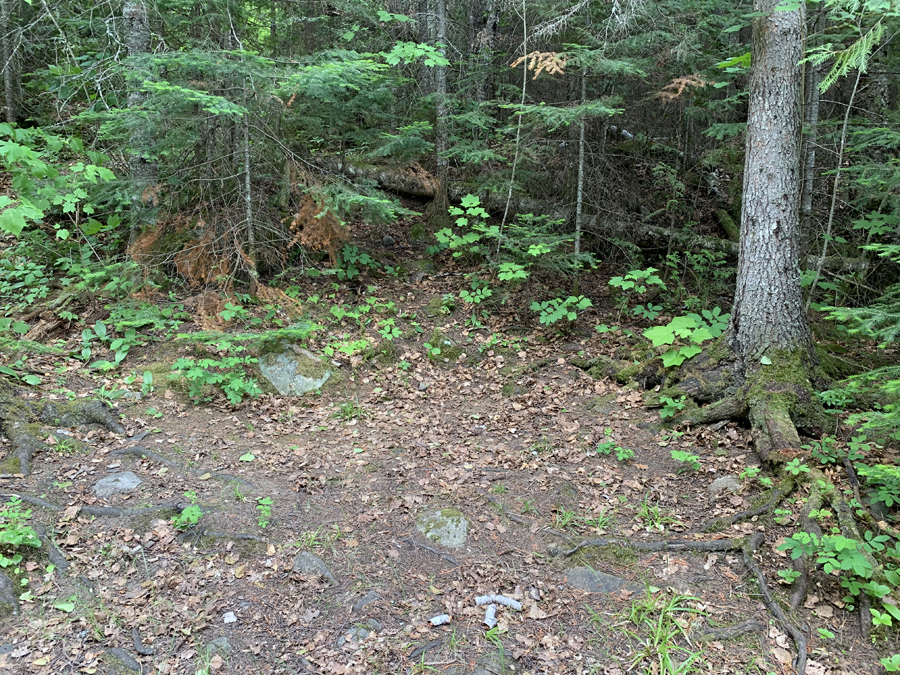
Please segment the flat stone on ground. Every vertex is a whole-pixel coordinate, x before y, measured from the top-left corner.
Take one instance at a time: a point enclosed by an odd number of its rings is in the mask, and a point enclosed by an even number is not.
[[[604,593],[608,594],[617,592],[623,589],[635,593],[643,591],[643,586],[619,577],[601,572],[588,567],[575,567],[566,571],[566,583],[573,588],[591,593]]]
[[[112,648],[105,651],[101,659],[105,665],[109,667],[108,673],[112,675],[126,675],[132,673],[141,673],[141,666],[139,662],[131,656],[128,652],[121,648]]]
[[[459,510],[452,508],[445,508],[424,513],[417,519],[417,529],[429,540],[449,548],[460,548],[465,545],[467,538],[468,522],[465,516]]]
[[[116,494],[125,493],[134,489],[143,482],[137,475],[130,471],[126,471],[113,474],[101,479],[94,484],[93,491],[96,496],[102,498],[107,498]]]
[[[717,495],[725,491],[728,491],[734,493],[740,493],[742,488],[741,481],[736,477],[732,475],[726,475],[715,479],[709,486],[708,491],[713,495]]]

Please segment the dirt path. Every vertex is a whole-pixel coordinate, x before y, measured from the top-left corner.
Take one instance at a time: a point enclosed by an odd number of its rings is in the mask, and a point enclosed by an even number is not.
[[[676,434],[659,430],[659,412],[643,409],[640,394],[591,378],[569,361],[610,350],[599,336],[541,344],[500,333],[497,347],[478,350],[477,337],[465,345],[467,356],[446,364],[409,347],[395,364],[360,366],[338,390],[299,398],[261,397],[234,410],[226,404],[194,407],[169,392],[121,405],[130,439],[90,433],[91,454],[46,453],[28,478],[3,478],[3,492],[45,497],[65,510],[34,509],[34,517],[48,525],[69,565],[65,574],[47,573],[43,557],[23,560],[17,580],[26,579],[31,593],[21,604],[22,614],[4,621],[0,673],[127,673],[136,663],[143,673],[513,673],[788,673],[791,643],[761,606],[739,553],[637,552],[616,545],[566,554],[585,538],[610,537],[642,542],[683,538],[707,519],[749,508],[756,490],[746,484],[713,496],[710,483],[756,462],[745,430],[731,425]],[[807,673],[864,673],[877,660],[859,639],[855,618],[831,604],[841,589],[815,588],[807,605],[812,663]],[[454,508],[467,517],[467,537],[460,548],[441,546],[416,528],[423,513]],[[196,526],[178,530],[165,510],[111,518],[86,515],[84,505],[132,509],[195,502],[204,514]],[[761,561],[769,570],[790,564],[774,549],[781,532],[777,523],[748,522],[706,540],[765,531]],[[92,492],[97,481],[127,470],[143,481],[130,491],[100,499]],[[521,611],[499,605],[497,628],[489,631],[475,597],[499,593],[522,603]],[[465,342],[460,324],[450,316],[439,327],[459,343]],[[697,456],[700,468],[691,470],[671,457],[674,448]],[[328,568],[325,577],[309,571],[318,559]],[[836,634],[829,642],[816,638],[819,627]],[[429,618],[448,614],[446,625],[431,626]],[[737,637],[722,629],[740,624]]]

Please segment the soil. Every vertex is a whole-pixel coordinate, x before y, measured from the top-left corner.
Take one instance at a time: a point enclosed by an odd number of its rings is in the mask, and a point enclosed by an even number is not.
[[[702,522],[749,508],[760,498],[761,485],[745,478],[740,493],[709,494],[712,481],[758,464],[747,430],[733,423],[675,432],[660,426],[659,411],[643,407],[643,393],[590,377],[571,361],[612,353],[628,341],[621,332],[600,335],[587,326],[563,335],[538,331],[517,313],[498,308],[487,331],[467,327],[463,308],[443,312],[438,300],[463,284],[462,277],[433,275],[367,280],[340,299],[351,304],[378,296],[421,322],[423,331],[395,340],[396,359],[344,359],[342,385],[296,399],[267,394],[234,407],[221,398],[197,407],[163,384],[147,398],[116,400],[127,437],[98,430],[69,430],[89,445],[81,455],[64,442],[35,457],[32,476],[0,478],[3,493],[43,497],[65,510],[32,509],[33,520],[45,524],[70,565],[64,574],[46,571],[46,555],[31,550],[11,577],[29,591],[18,615],[0,624],[0,673],[107,673],[106,650],[121,647],[148,673],[421,673],[506,672],[622,675],[627,672],[791,673],[793,644],[763,607],[739,551],[639,553],[616,545],[571,552],[584,538],[607,537],[637,541],[732,538],[762,531],[767,540],[758,557],[777,598],[789,598],[790,588],[774,582],[791,563],[775,546],[791,532],[800,508],[712,535],[693,535]],[[809,674],[876,673],[878,658],[897,651],[895,643],[862,641],[858,613],[847,612],[835,577],[819,575],[797,620],[809,638]],[[424,511],[458,508],[470,521],[464,547],[445,549],[417,531],[416,520]],[[109,505],[125,509],[195,501],[204,514],[196,525],[176,529],[170,512],[93,518],[71,507]],[[568,569],[586,566],[630,582],[614,593],[588,593],[567,583]],[[99,478],[130,470],[144,481],[134,491],[102,500],[92,495]],[[521,611],[499,605],[497,628],[489,632],[475,597],[499,593],[522,602]],[[452,361],[429,357],[422,345],[437,329],[462,350]],[[304,550],[322,559],[336,580],[292,571],[293,559]],[[147,350],[128,367],[138,371],[175,351],[168,345]],[[78,393],[94,388],[86,372],[71,372],[69,386]],[[167,463],[117,451],[137,445],[171,461]],[[699,469],[693,470],[672,458],[672,449],[698,456]],[[634,453],[630,459],[596,452],[608,441]],[[749,631],[731,639],[716,630],[749,621]],[[329,291],[330,283],[307,281],[300,297]],[[449,623],[432,627],[429,618],[449,614]],[[225,637],[229,649],[209,648],[211,641]],[[581,288],[605,288],[599,277]]]

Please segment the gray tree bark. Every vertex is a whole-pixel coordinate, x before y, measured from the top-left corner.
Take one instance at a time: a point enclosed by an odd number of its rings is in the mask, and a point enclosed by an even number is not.
[[[4,116],[9,124],[15,123],[17,115],[17,103],[16,96],[17,90],[15,60],[16,31],[14,23],[13,0],[0,0],[0,56],[2,60],[4,88]]]
[[[135,122],[131,133],[129,167],[132,184],[132,240],[142,228],[155,225],[158,196],[158,168],[154,158],[155,139],[148,119],[142,119]],[[145,99],[142,87],[146,78],[141,71],[141,66],[136,60],[142,55],[150,52],[151,44],[150,22],[146,6],[142,0],[127,0],[122,8],[125,27],[125,41],[131,63],[131,71],[129,75],[127,103],[130,110],[139,111]]]
[[[746,370],[753,370],[765,354],[807,352],[813,360],[812,338],[802,299],[799,263],[799,191],[800,187],[801,75],[803,8],[793,11],[774,11],[779,0],[755,0],[754,11],[766,13],[754,20],[749,105],[737,284],[729,334]]]
[[[477,103],[483,103],[493,96],[493,76],[491,65],[499,24],[499,17],[498,4],[496,0],[473,0],[471,7],[471,46],[472,60],[475,71],[475,98]]]
[[[804,88],[804,112],[801,157],[803,164],[803,181],[800,208],[802,232],[808,234],[811,224],[813,197],[815,189],[815,176],[817,141],[817,129],[819,114],[820,100],[819,83],[821,82],[822,64],[807,63],[805,67]],[[807,49],[819,43],[818,34],[824,29],[826,13],[823,7],[818,10],[813,21],[808,23],[808,32]]]
[[[434,70],[436,113],[435,130],[436,178],[438,183],[432,213],[441,217],[446,215],[448,204],[447,192],[448,188],[449,160],[442,155],[448,149],[447,67],[443,65],[437,65]],[[446,57],[447,21],[446,0],[435,0],[436,42],[436,48],[442,56]]]

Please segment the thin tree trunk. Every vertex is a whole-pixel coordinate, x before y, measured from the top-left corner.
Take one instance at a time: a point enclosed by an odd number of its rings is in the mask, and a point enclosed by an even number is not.
[[[14,52],[14,48],[16,40],[16,33],[14,27],[13,6],[13,0],[0,0],[0,58],[3,64],[4,96],[4,105],[5,117],[8,123],[14,124],[17,116],[16,87],[16,74]]]
[[[481,14],[474,17],[475,32],[474,30],[472,50],[474,56],[475,98],[477,103],[483,103],[493,96],[493,75],[491,65],[495,43],[499,26],[499,14],[496,0],[488,0],[484,4],[474,3]]]
[[[149,119],[143,118],[135,121],[130,140],[131,152],[129,162],[130,176],[132,183],[132,221],[131,236],[132,240],[142,228],[155,225],[157,200],[158,168],[154,159],[155,141]],[[137,60],[140,56],[149,52],[152,44],[148,11],[142,0],[127,0],[122,8],[125,27],[125,40],[131,65],[129,75],[127,103],[129,109],[139,115],[145,98],[142,88],[145,77]]]
[[[585,131],[586,123],[582,117],[579,121],[578,173],[577,178],[576,203],[575,230],[574,252],[576,256],[580,254],[580,244],[582,229],[583,193],[584,180],[585,150]],[[586,69],[583,69],[581,80],[581,103],[584,104],[586,100]]]
[[[448,188],[449,162],[444,154],[448,147],[447,69],[446,65],[439,65],[434,68],[436,107],[435,138],[435,149],[437,170],[436,175],[438,185],[432,212],[436,215],[442,216],[446,215],[448,204],[447,192]],[[447,18],[446,11],[446,0],[436,0],[435,4],[436,14],[436,47],[441,56],[446,57]]]
[[[255,277],[257,259],[256,240],[253,216],[251,182],[250,139],[250,129],[249,110],[243,114],[243,160],[245,215],[248,245],[248,254],[250,259],[251,275]],[[249,104],[245,95],[245,105]],[[246,95],[246,79],[244,87]]]
[[[804,114],[801,156],[803,164],[803,183],[800,207],[801,219],[801,232],[806,233],[810,232],[815,181],[817,130],[820,102],[819,84],[821,80],[822,66],[807,62],[805,66],[804,93]],[[809,24],[809,32],[813,36],[807,40],[807,49],[818,43],[818,35],[825,26],[825,11],[822,7],[817,13],[814,21]]]
[[[799,63],[802,56],[803,8],[793,11],[775,11],[779,0],[755,0],[754,9],[762,14],[755,20],[753,29],[752,60],[737,284],[729,334],[746,371],[755,371],[767,354],[806,352],[811,363],[815,359],[801,291],[799,263],[799,169],[801,77]]]

